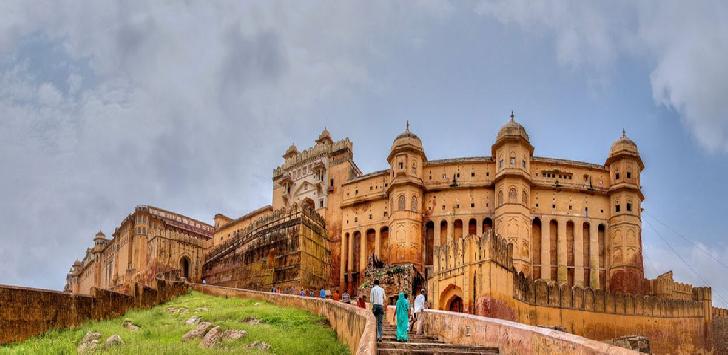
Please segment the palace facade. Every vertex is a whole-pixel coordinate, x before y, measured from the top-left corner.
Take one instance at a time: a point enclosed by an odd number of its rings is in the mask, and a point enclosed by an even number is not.
[[[154,288],[156,284],[155,277],[160,273],[174,271],[191,281],[201,282],[205,248],[212,238],[213,227],[203,222],[172,212],[151,206],[137,206],[121,223],[114,231],[111,239],[107,239],[103,232],[99,231],[94,238],[92,247],[88,248],[83,259],[74,262],[67,276],[65,291],[80,294],[91,294],[91,288],[102,288],[126,293],[132,292],[134,283]]]

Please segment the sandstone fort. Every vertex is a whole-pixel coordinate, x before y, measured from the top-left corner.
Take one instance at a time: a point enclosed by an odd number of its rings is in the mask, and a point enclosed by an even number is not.
[[[215,215],[213,225],[153,206],[136,206],[114,231],[98,232],[83,258],[73,264],[67,277],[66,292],[89,295],[95,288],[130,294],[140,286],[156,288],[159,273],[173,273],[193,283],[268,291],[274,288],[347,290],[352,295],[367,294],[373,279],[381,279],[390,297],[401,289],[411,293],[426,288],[430,309],[467,313],[556,329],[602,341],[628,336],[647,337],[655,353],[710,352],[726,325],[726,311],[713,307],[711,289],[676,282],[669,271],[651,280],[644,276],[641,208],[644,197],[640,181],[645,166],[636,143],[623,133],[604,152],[604,162],[584,162],[538,156],[525,128],[512,115],[493,137],[491,148],[480,156],[429,161],[425,144],[409,126],[393,139],[385,171],[361,172],[354,160],[354,144],[347,138],[336,140],[325,128],[311,146],[300,150],[293,144],[283,153],[283,163],[272,171],[272,203],[242,216]]]

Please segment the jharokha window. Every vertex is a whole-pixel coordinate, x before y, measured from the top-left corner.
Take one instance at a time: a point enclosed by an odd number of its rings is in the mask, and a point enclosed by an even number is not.
[[[417,205],[418,201],[416,196],[412,196],[411,205],[412,211],[416,212],[417,210],[418,212],[418,207]]]
[[[405,197],[404,195],[400,195],[398,199],[398,210],[405,210]]]

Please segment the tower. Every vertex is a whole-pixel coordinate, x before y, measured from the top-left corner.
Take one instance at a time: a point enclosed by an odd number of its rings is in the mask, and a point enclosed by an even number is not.
[[[645,168],[636,145],[623,131],[622,136],[612,145],[609,156],[605,164],[610,173],[610,183],[609,194],[611,209],[607,234],[609,238],[606,242],[608,259],[607,264],[607,279],[609,290],[628,293],[639,293],[644,275],[642,256],[641,225],[641,204],[644,199],[640,186],[640,173]]]
[[[529,138],[524,127],[515,121],[515,115],[511,113],[510,119],[500,130],[492,147],[492,156],[496,163],[495,187],[496,201],[496,206],[494,214],[495,232],[513,244],[513,257],[514,267],[528,276],[531,272],[530,262],[531,258],[530,238],[531,234],[530,191],[531,180],[530,171],[530,166],[534,148],[530,143]]]
[[[389,221],[390,239],[390,248],[382,253],[389,253],[389,262],[393,264],[413,263],[422,271],[422,230],[423,182],[423,164],[427,160],[420,138],[409,130],[408,122],[406,130],[395,138],[389,154],[387,160],[390,165],[390,184],[387,190],[391,212]]]

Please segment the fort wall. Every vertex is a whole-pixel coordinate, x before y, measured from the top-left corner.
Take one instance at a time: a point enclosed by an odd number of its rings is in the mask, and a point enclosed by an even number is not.
[[[157,280],[157,288],[155,289],[136,284],[132,295],[124,294],[98,288],[91,288],[91,295],[80,295],[48,290],[0,285],[0,344],[22,341],[33,336],[40,335],[51,329],[58,329],[78,326],[87,320],[99,320],[117,317],[122,315],[132,308],[149,308],[187,292],[187,287],[183,282],[173,281]]]
[[[324,299],[256,291],[208,285],[194,284],[193,289],[197,291],[216,296],[235,297],[263,300],[281,306],[298,308],[325,317],[336,333],[339,340],[348,345],[352,354],[363,355],[372,355],[376,353],[376,340],[375,336],[376,328],[375,319],[371,311],[359,308],[353,305],[349,305],[329,299]]]
[[[430,280],[433,308],[445,310],[457,310],[459,301],[464,312],[556,329],[597,340],[607,340],[628,335],[641,335],[649,338],[653,353],[696,353],[707,352],[712,346],[713,332],[722,330],[722,323],[713,323],[711,311],[711,288],[690,288],[691,299],[677,298],[667,298],[651,295],[638,295],[615,293],[542,280],[534,281],[525,277],[523,273],[516,273],[511,259],[512,245],[495,234],[480,237],[471,235],[435,249],[435,275]]]

